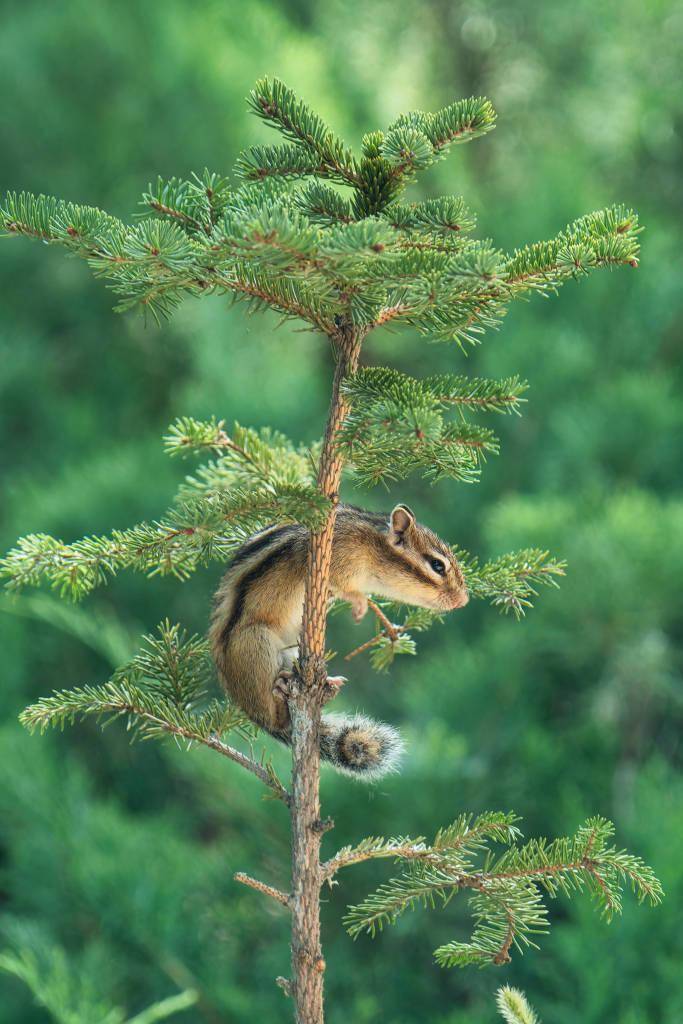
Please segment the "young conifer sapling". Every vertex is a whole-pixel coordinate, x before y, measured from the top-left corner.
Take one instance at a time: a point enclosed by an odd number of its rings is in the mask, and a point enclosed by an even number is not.
[[[24,537],[0,564],[10,590],[48,583],[66,597],[81,598],[123,569],[186,579],[200,564],[228,562],[249,536],[276,523],[308,529],[307,556],[301,567],[305,595],[298,654],[284,695],[291,724],[292,784],[279,779],[266,755],[255,753],[260,731],[241,708],[223,698],[207,697],[213,671],[207,641],[167,622],[144,640],[139,654],[105,683],[56,692],[23,711],[21,719],[32,730],[73,722],[84,715],[123,716],[144,736],[173,736],[208,747],[252,774],[288,809],[291,819],[291,885],[287,893],[241,871],[234,878],[277,902],[291,918],[290,975],[277,980],[292,1002],[298,1024],[322,1024],[324,970],[319,917],[320,890],[343,869],[367,859],[388,858],[398,865],[394,876],[346,914],[349,934],[378,931],[408,909],[446,903],[466,892],[475,925],[469,940],[442,944],[434,954],[441,966],[503,964],[547,930],[547,899],[586,890],[607,919],[619,912],[624,886],[654,905],[662,898],[658,880],[641,859],[612,845],[612,823],[594,816],[567,839],[524,841],[513,813],[463,814],[432,837],[366,838],[320,860],[321,839],[334,823],[322,815],[319,794],[321,706],[329,694],[325,636],[334,530],[344,471],[366,486],[400,480],[416,472],[431,480],[477,481],[486,456],[499,453],[495,431],[480,421],[490,414],[520,413],[527,384],[515,376],[492,381],[449,372],[418,380],[389,367],[359,366],[362,345],[371,331],[391,324],[448,343],[447,353],[479,343],[485,331],[498,326],[512,299],[549,293],[602,267],[637,266],[639,227],[635,213],[619,205],[580,217],[553,238],[506,253],[474,237],[475,218],[458,195],[409,202],[404,189],[453,147],[487,134],[496,122],[488,99],[466,98],[434,113],[403,113],[384,131],[368,132],[356,154],[280,81],[262,79],[250,94],[251,109],[283,139],[276,145],[250,147],[240,156],[232,181],[216,173],[158,182],[143,195],[144,215],[129,225],[97,209],[39,195],[9,193],[0,206],[3,233],[38,238],[84,259],[118,296],[118,311],[137,308],[161,321],[187,297],[226,295],[304,325],[332,347],[336,364],[323,440],[303,449],[268,429],[180,418],[164,439],[169,454],[204,455],[210,459],[183,483],[167,511],[155,521],[70,543],[42,534]],[[452,550],[469,593],[521,618],[541,585],[555,586],[565,564],[533,547],[483,563],[456,547]],[[438,612],[369,601],[378,626],[372,638],[346,656],[356,670],[364,653],[376,669],[387,669],[396,656],[415,651],[415,635],[441,620]]]

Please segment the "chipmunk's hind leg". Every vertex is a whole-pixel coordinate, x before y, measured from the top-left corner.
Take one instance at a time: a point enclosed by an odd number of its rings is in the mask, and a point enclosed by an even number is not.
[[[279,675],[288,661],[282,657],[282,638],[266,625],[254,624],[235,631],[231,637],[226,659],[227,676],[226,683],[228,691],[234,699],[255,722],[271,732],[286,732],[290,723],[288,705],[279,690]]]

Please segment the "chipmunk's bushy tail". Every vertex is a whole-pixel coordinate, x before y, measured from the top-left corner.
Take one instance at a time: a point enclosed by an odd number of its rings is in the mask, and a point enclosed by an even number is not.
[[[363,781],[374,781],[397,769],[404,749],[404,743],[398,731],[386,724],[374,720],[362,714],[340,714],[324,714],[321,721],[320,742],[320,758],[334,767],[336,771]],[[287,745],[291,746],[291,730],[268,730],[271,735]]]
[[[390,726],[358,713],[349,715],[343,714],[330,714],[322,716],[320,750],[321,758],[329,763],[339,772],[366,781],[373,781],[397,769],[404,749],[404,744],[399,732]]]

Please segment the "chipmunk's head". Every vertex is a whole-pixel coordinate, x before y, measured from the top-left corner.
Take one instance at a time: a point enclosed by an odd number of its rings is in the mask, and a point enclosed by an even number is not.
[[[449,611],[465,606],[470,598],[460,566],[450,547],[428,528],[416,522],[414,514],[406,505],[400,504],[395,507],[390,516],[386,536],[387,549],[390,555],[387,563],[383,594],[391,599],[439,611]]]

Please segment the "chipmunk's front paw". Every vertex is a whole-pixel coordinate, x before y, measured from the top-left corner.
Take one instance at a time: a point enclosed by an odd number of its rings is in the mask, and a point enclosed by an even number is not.
[[[282,670],[274,681],[272,693],[276,700],[286,702],[292,694],[291,683],[294,677],[293,671]]]
[[[355,592],[344,595],[346,600],[348,600],[351,606],[351,612],[354,622],[360,623],[368,611],[368,600],[367,596],[359,592]]]
[[[322,689],[322,703],[326,704],[336,696],[341,688],[348,680],[342,676],[328,676],[325,684]]]

